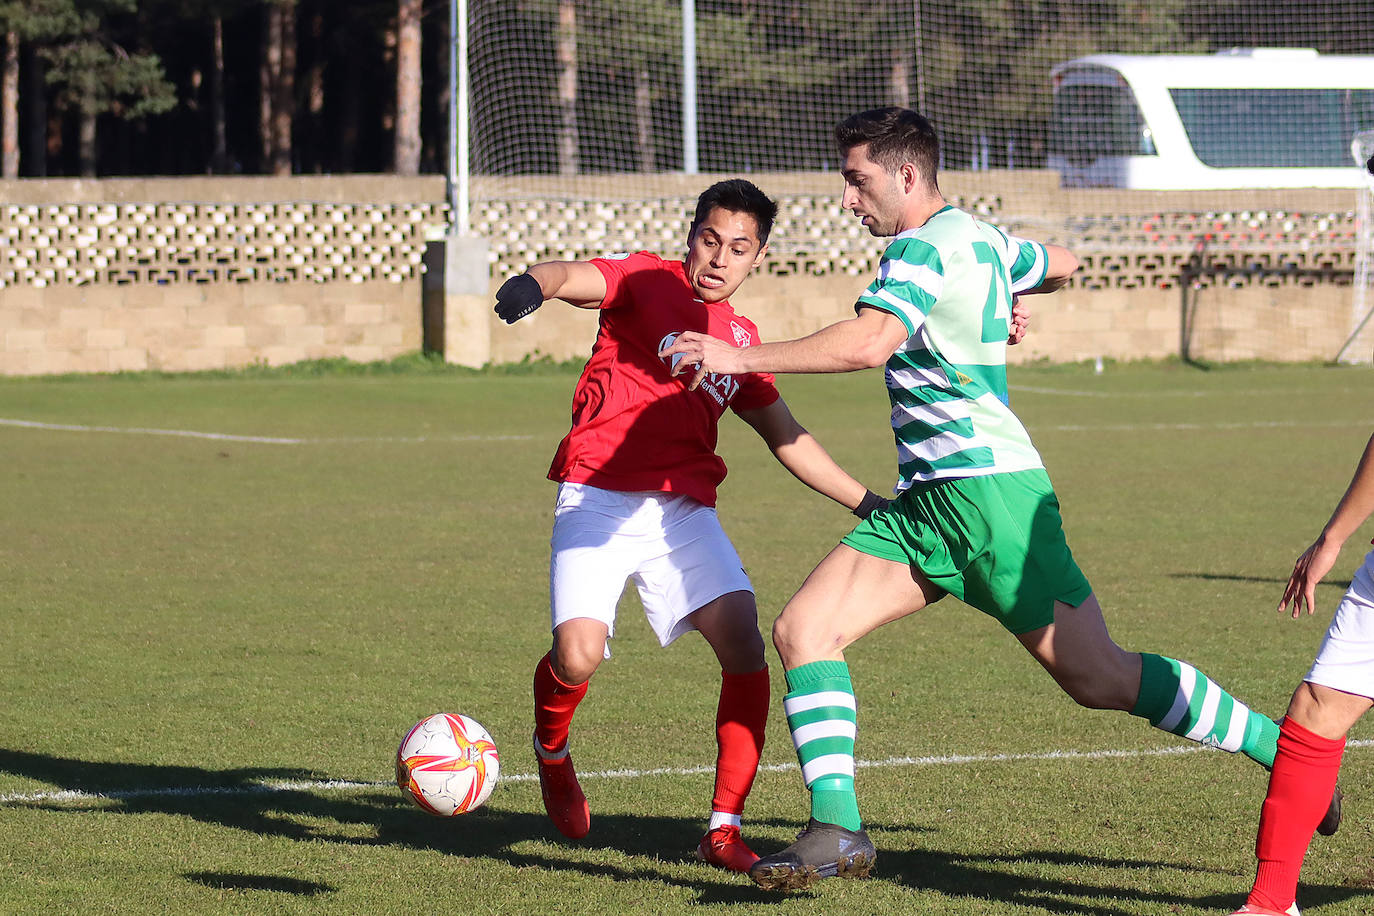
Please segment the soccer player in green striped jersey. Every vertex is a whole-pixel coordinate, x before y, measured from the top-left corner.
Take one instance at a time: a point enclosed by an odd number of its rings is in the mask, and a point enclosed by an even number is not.
[[[785,712],[811,800],[811,820],[793,845],[754,864],[750,877],[766,888],[793,889],[827,876],[860,877],[869,873],[877,854],[863,829],[854,788],[857,705],[843,650],[870,631],[952,595],[997,619],[1076,702],[1085,707],[1128,711],[1171,733],[1273,765],[1278,729],[1273,720],[1252,711],[1190,665],[1164,656],[1124,651],[1110,637],[1097,599],[1067,547],[1055,492],[1027,432],[1008,406],[1005,355],[1015,296],[1062,288],[1078,266],[1067,249],[1016,238],[945,203],[937,184],[938,140],[928,120],[908,109],[886,107],[841,121],[835,130],[845,187],[842,202],[875,237],[892,236],[873,282],[857,299],[855,316],[800,339],[739,348],[703,334],[685,333],[661,353],[697,382],[711,373],[846,372],[883,365],[897,455],[896,500],[858,525],[823,559],[775,621],[772,638],[786,669]],[[1336,796],[1324,827],[1333,832],[1340,813]]]

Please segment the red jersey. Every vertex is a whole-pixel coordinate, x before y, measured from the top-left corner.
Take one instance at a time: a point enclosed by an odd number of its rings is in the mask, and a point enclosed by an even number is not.
[[[668,361],[657,356],[681,331],[700,331],[741,347],[760,342],[755,324],[736,314],[727,301],[703,303],[689,284],[682,261],[666,261],[648,252],[591,260],[606,278],[607,292],[600,309],[598,335],[573,397],[571,430],[559,445],[548,475],[551,480],[585,483],[616,491],[664,491],[683,494],[714,507],[717,487],[727,474],[724,462],[716,453],[718,422],[727,407],[740,411],[768,406],[779,398],[772,374],[750,373],[739,376],[708,374],[696,390],[687,390],[691,372],[672,378]]]

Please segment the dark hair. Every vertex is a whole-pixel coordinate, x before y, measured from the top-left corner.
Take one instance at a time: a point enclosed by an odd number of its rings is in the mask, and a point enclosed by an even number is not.
[[[694,215],[689,231],[689,237],[694,234],[699,224],[707,218],[713,209],[720,208],[733,212],[750,214],[755,220],[758,228],[760,246],[766,244],[777,214],[777,204],[752,183],[743,179],[728,179],[716,183],[706,189],[698,198]]]
[[[842,156],[855,146],[867,144],[869,158],[894,174],[904,163],[912,163],[919,169],[930,188],[938,190],[936,174],[939,162],[939,141],[935,129],[925,117],[909,109],[897,107],[885,107],[852,115],[835,126],[834,136]]]

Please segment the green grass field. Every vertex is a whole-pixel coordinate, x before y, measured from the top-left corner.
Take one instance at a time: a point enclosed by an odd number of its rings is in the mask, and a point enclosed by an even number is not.
[[[874,878],[782,897],[690,860],[709,806],[717,669],[705,644],[692,636],[660,651],[630,595],[624,601],[619,634],[574,724],[575,750],[594,815],[587,842],[563,842],[543,815],[529,747],[531,668],[548,646],[546,569],[553,489],[543,473],[566,424],[573,371],[538,368],[506,374],[430,370],[0,380],[0,913],[351,913],[1206,914],[1229,913],[1248,887],[1264,773],[1246,759],[1187,747],[1125,715],[1078,710],[994,623],[950,599],[868,638],[849,653],[860,705],[860,801],[880,855]],[[1319,617],[1293,622],[1272,611],[1293,561],[1324,523],[1370,433],[1374,371],[1309,367],[1227,369],[1109,365],[1101,376],[1083,367],[1014,368],[1013,401],[1040,448],[1061,496],[1069,539],[1122,645],[1187,658],[1260,711],[1282,713],[1372,532],[1351,544],[1319,596]],[[721,448],[733,472],[721,492],[721,515],[755,580],[764,627],[852,519],[787,476],[742,422],[726,421]],[[482,811],[445,821],[413,808],[390,783],[396,741],[417,718],[439,710],[465,712],[488,726],[503,752],[503,781]],[[879,375],[782,379],[792,409],[853,473],[881,491],[893,480],[893,454]],[[1314,843],[1299,900],[1308,916],[1374,912],[1372,748],[1354,746],[1346,755],[1347,822],[1335,838]],[[765,854],[789,843],[807,808],[777,702],[764,762],[746,817],[746,837]]]

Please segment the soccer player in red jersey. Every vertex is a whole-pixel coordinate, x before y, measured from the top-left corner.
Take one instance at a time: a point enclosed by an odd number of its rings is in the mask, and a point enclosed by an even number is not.
[[[1256,847],[1257,875],[1245,905],[1231,916],[1293,916],[1299,912],[1295,900],[1299,875],[1304,856],[1335,788],[1349,729],[1374,705],[1374,553],[1369,552],[1336,611],[1310,671],[1294,693],[1285,718],[1281,721],[1278,748],[1261,814]],[[1290,610],[1296,619],[1305,605],[1309,614],[1314,612],[1315,587],[1333,567],[1344,543],[1374,512],[1374,441],[1371,437],[1358,464],[1354,478],[1316,541],[1299,557],[1279,605],[1279,612]]]
[[[777,206],[751,182],[737,179],[713,184],[698,199],[684,260],[665,260],[646,252],[569,262],[543,262],[506,281],[497,293],[496,313],[510,324],[554,298],[599,311],[599,333],[573,395],[571,429],[558,448],[548,476],[559,484],[551,546],[552,650],[535,666],[535,746],[545,808],[556,827],[572,839],[590,831],[589,809],[568,753],[569,724],[613,633],[616,605],[627,578],[634,578],[649,622],[663,646],[695,629],[709,642],[723,668],[716,724],[718,753],[711,818],[696,854],[707,863],[745,873],[757,858],[740,837],[741,813],[757,771],[769,707],[769,677],[751,584],[715,513],[716,489],[727,471],[716,451],[718,421],[729,408],[754,428],[788,472],[862,517],[886,502],[840,468],[792,415],[768,374],[712,375],[692,391],[657,354],[683,331],[701,331],[740,347],[759,342],[757,326],[733,310],[728,299],[764,260]]]

